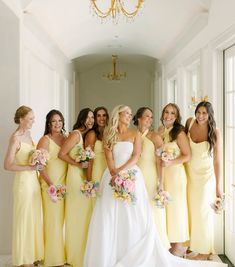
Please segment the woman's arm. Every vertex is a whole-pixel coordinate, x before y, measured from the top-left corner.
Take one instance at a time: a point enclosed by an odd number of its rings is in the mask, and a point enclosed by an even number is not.
[[[218,197],[222,197],[222,149],[222,139],[221,134],[219,129],[216,129],[216,138],[217,138],[215,146],[213,150],[213,160],[214,170],[216,181],[216,196]]]
[[[12,171],[21,171],[36,170],[37,168],[37,166],[23,165],[19,165],[15,163],[15,156],[17,152],[20,148],[20,143],[18,139],[17,139],[15,135],[13,135],[10,139],[7,152],[4,161],[4,166],[5,170]]]
[[[96,135],[94,131],[91,131],[87,133],[85,140],[85,148],[89,146],[94,151],[95,144],[96,140]],[[89,161],[89,164],[87,169],[86,170],[86,178],[88,181],[92,180],[92,173],[93,163],[93,159]]]
[[[37,149],[44,149],[49,152],[49,141],[48,137],[44,136],[39,140],[37,147]],[[40,170],[40,174],[43,179],[47,184],[49,186],[53,184],[53,183],[50,178],[47,172],[46,168],[42,168],[44,169]]]
[[[186,132],[182,131],[178,134],[176,141],[178,146],[179,146],[181,153],[181,155],[175,159],[174,160],[170,160],[166,162],[164,161],[161,163],[163,167],[172,166],[172,165],[181,164],[189,161],[191,156],[191,151],[188,138],[185,133]]]
[[[86,168],[88,167],[88,163],[87,162],[81,163],[76,162],[76,161],[69,156],[69,153],[72,148],[80,141],[80,136],[78,132],[74,131],[73,131],[65,141],[62,146],[59,152],[58,157],[69,164],[77,166],[81,168]]]
[[[159,190],[163,190],[164,186],[163,185],[163,169],[161,164],[161,160],[159,156],[158,155],[157,157],[156,150],[161,148],[163,145],[163,141],[159,134],[154,133],[153,138],[153,140],[155,148],[156,165],[157,175],[158,182],[159,184],[157,185]]]

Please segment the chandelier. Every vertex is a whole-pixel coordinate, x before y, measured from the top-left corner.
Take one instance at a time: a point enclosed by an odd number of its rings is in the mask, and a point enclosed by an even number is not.
[[[135,0],[136,2],[136,4],[133,10],[131,11],[127,10],[124,4],[125,1],[123,0],[109,0],[109,8],[108,6],[107,10],[101,10],[101,9],[97,4],[97,0],[90,0],[91,2],[91,7],[96,15],[103,20],[107,18],[111,18],[113,21],[113,22],[117,24],[119,17],[120,13],[122,13],[127,19],[132,19],[136,16],[138,12],[141,8],[143,4],[144,0]]]
[[[118,56],[116,55],[112,55],[112,68],[113,66],[112,72],[106,73],[108,74],[103,74],[103,77],[111,81],[118,81],[122,78],[126,78],[126,72],[121,73],[117,71],[117,62]]]

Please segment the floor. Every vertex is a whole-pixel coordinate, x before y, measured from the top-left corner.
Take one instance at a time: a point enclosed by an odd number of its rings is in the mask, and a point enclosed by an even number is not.
[[[0,267],[12,267],[11,262],[11,257],[7,255],[5,256],[1,255],[0,258]],[[228,267],[234,267],[231,263],[226,256],[222,255],[213,255],[212,258],[213,261],[222,261],[228,264]],[[40,265],[40,267],[43,267],[43,265]]]

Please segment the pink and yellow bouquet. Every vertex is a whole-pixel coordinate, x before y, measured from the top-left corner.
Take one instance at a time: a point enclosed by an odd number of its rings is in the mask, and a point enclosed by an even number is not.
[[[171,160],[174,160],[177,156],[176,150],[171,146],[164,144],[162,147],[156,150],[156,155],[160,157],[163,161],[167,162]]]
[[[171,200],[172,202],[172,198],[169,193],[169,192],[161,190],[159,190],[154,197],[154,202],[155,200],[156,205],[158,208],[162,208],[166,207],[169,203]]]
[[[211,204],[211,208],[213,209],[216,214],[221,214],[225,209],[225,197],[224,195],[220,198],[217,197],[213,203]]]
[[[77,154],[75,160],[77,162],[85,162],[90,160],[94,158],[95,157],[95,153],[94,152],[91,148],[90,146],[89,146],[84,149],[83,147],[79,146],[78,149]]]
[[[80,186],[80,190],[82,194],[88,198],[94,198],[98,196],[99,194],[99,182],[91,181],[84,180],[83,184]]]
[[[47,163],[48,158],[49,160],[49,155],[47,150],[43,149],[35,149],[31,151],[29,155],[29,165],[33,166],[38,165],[40,165],[45,166]]]
[[[47,192],[49,196],[53,202],[57,202],[57,200],[61,200],[65,198],[66,194],[66,186],[64,185],[60,185],[61,184],[57,185],[50,185],[47,190]]]
[[[130,202],[135,203],[136,199],[135,192],[135,183],[136,179],[135,175],[137,171],[133,169],[127,169],[129,170],[124,170],[119,172],[115,179],[111,179],[110,183],[108,184],[112,187],[113,193],[114,198],[126,202]]]

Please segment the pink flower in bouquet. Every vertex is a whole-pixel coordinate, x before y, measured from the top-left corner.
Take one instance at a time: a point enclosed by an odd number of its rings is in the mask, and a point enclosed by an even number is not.
[[[49,157],[48,151],[44,149],[38,149],[36,150],[37,149],[30,151],[29,160],[29,164],[32,166],[39,165],[43,165],[44,167],[47,163],[47,161]]]
[[[119,200],[126,202],[130,202],[135,203],[136,199],[135,192],[135,182],[136,178],[135,175],[137,171],[134,169],[130,169],[126,170],[119,172],[117,176],[114,180],[114,182],[111,178],[109,185],[112,187],[113,193],[113,197]]]
[[[169,192],[161,190],[159,191],[158,191],[154,197],[154,201],[155,201],[157,207],[159,208],[163,208],[168,205],[171,200],[172,202],[172,199],[169,193]]]
[[[77,162],[85,162],[90,160],[94,158],[95,157],[95,153],[94,152],[91,148],[90,146],[86,147],[86,149],[82,149],[84,148],[80,146],[78,148],[77,154],[75,160]]]
[[[123,184],[125,189],[126,189],[127,192],[133,193],[135,189],[135,183],[131,180],[125,180]]]
[[[175,148],[172,147],[166,144],[165,143],[162,147],[157,149],[156,151],[156,155],[160,157],[163,161],[167,162],[171,160],[173,160],[177,157],[177,153],[175,149]]]
[[[57,202],[57,200],[61,200],[61,199],[65,198],[66,192],[66,186],[62,185],[50,185],[47,190],[47,192],[49,196],[53,202]]]
[[[121,186],[123,183],[123,179],[119,176],[117,176],[114,181],[116,185]]]

